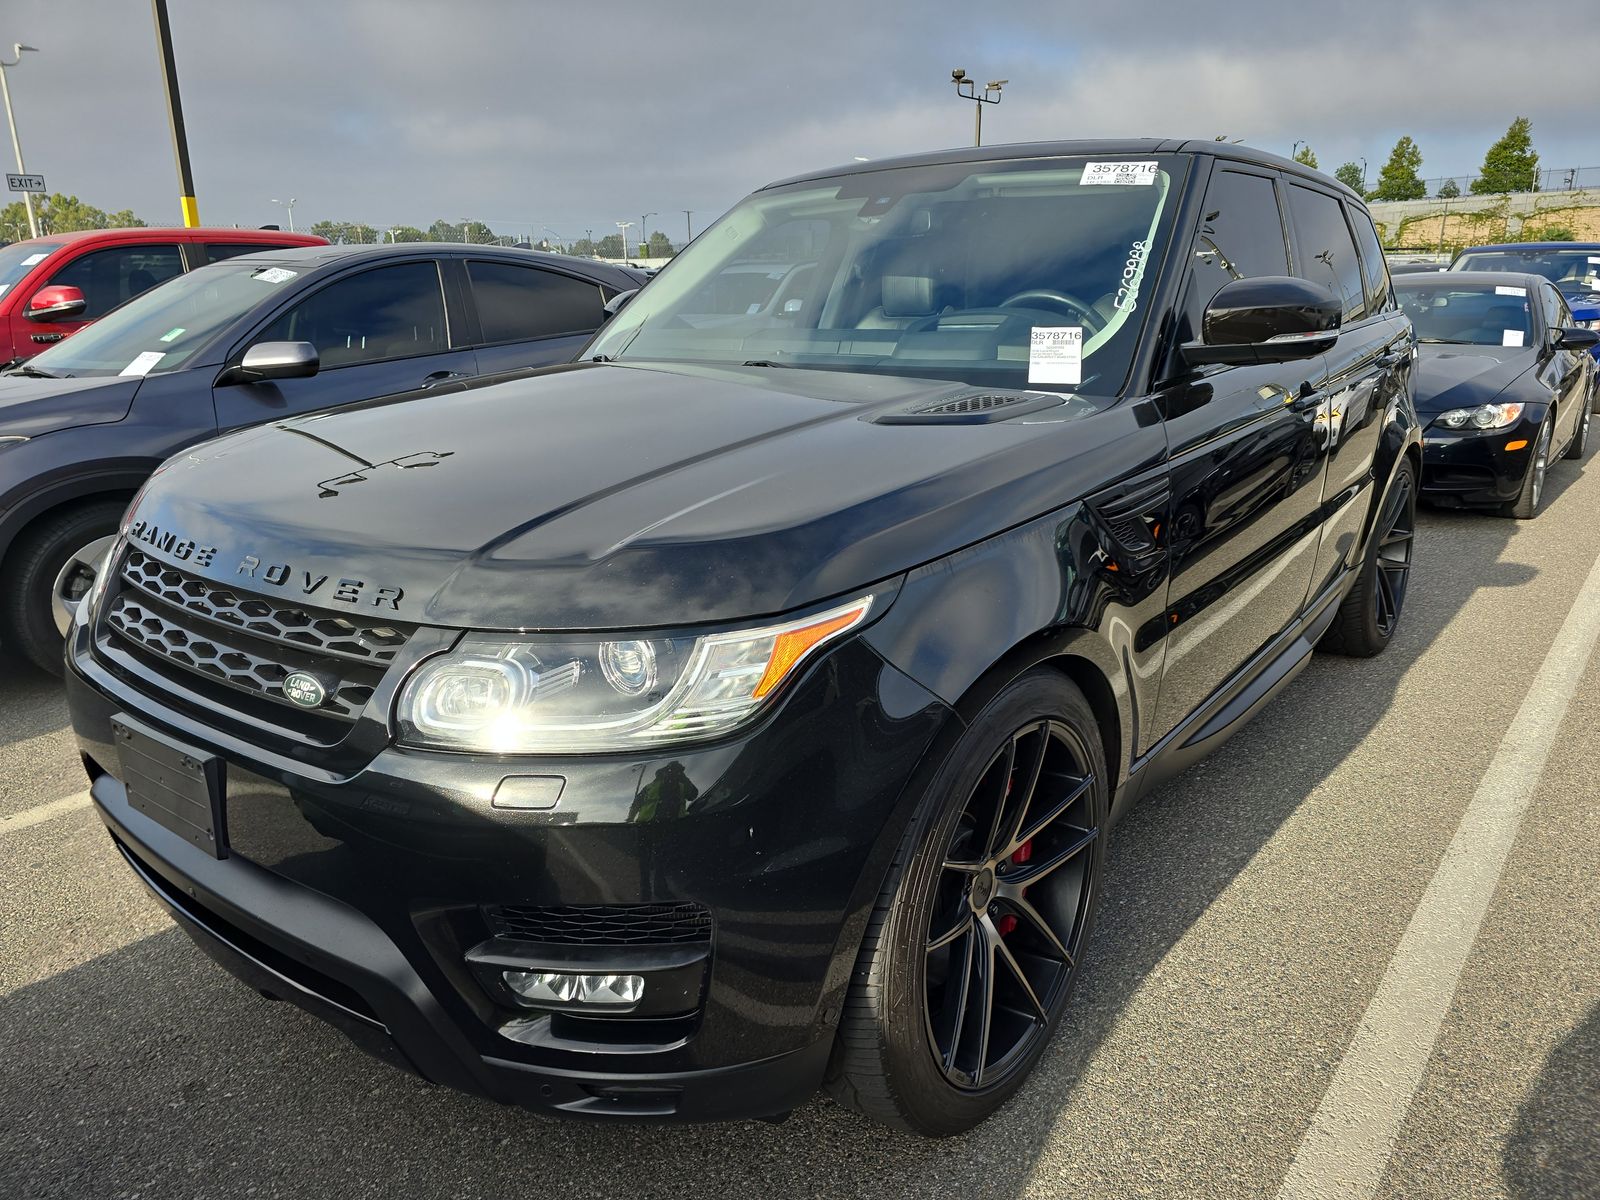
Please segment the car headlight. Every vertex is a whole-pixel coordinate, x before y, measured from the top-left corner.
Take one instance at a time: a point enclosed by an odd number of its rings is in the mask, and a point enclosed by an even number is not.
[[[416,747],[506,754],[614,751],[716,737],[750,720],[817,649],[863,623],[875,600],[870,594],[827,611],[779,624],[696,637],[656,638],[640,635],[543,635],[467,634],[451,651],[423,662],[406,683],[398,701],[397,721],[401,743]]]
[[[1572,322],[1573,326],[1579,328],[1600,331],[1600,318],[1588,320],[1576,320]]]
[[[1525,406],[1519,403],[1502,403],[1450,410],[1434,419],[1434,425],[1453,430],[1489,430],[1503,428],[1517,421],[1523,413]]]

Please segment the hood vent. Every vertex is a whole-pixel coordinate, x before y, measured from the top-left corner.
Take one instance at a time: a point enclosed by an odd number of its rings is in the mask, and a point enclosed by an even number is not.
[[[981,425],[999,422],[1061,405],[1066,401],[1063,395],[1022,392],[972,392],[920,404],[911,408],[876,415],[868,419],[875,423],[885,425],[921,425],[938,424]]]

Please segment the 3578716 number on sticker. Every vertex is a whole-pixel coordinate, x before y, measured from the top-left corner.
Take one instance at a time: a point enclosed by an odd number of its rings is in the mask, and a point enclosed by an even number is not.
[[[1050,384],[1077,385],[1081,383],[1083,327],[1032,327],[1030,339],[1028,382],[1032,384]]]
[[[1111,162],[1099,161],[1085,163],[1079,185],[1148,186],[1153,184],[1159,171],[1159,163],[1154,161]]]

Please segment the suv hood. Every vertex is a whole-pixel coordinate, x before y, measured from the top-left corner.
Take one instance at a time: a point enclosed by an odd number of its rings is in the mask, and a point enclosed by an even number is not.
[[[1468,407],[1491,402],[1520,375],[1535,364],[1534,349],[1456,344],[1423,344],[1418,347],[1419,354],[1415,388],[1415,404],[1419,413],[1433,415],[1455,408]]]
[[[127,416],[133,398],[143,379],[138,377],[41,378],[22,375],[0,375],[0,435],[38,436],[65,428],[116,422]]]
[[[425,624],[496,629],[607,629],[682,626],[770,615],[873,584],[1071,501],[1088,480],[1103,481],[1122,458],[1134,470],[1136,406],[1121,405],[1087,420],[1091,405],[1076,400],[988,425],[882,425],[874,416],[980,390],[957,383],[793,369],[578,364],[460,392],[366,404],[218,439],[169,462],[146,491],[133,525],[143,549],[216,579],[333,609],[344,604]],[[216,552],[174,557],[183,540]],[[400,602],[385,607],[378,589],[400,589]]]

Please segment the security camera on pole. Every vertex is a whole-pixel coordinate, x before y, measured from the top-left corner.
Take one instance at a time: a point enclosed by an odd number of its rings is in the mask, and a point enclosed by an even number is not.
[[[975,122],[974,145],[981,146],[982,105],[987,104],[998,104],[1001,99],[1001,89],[1010,80],[997,80],[986,82],[982,95],[977,93],[975,81],[968,78],[964,69],[958,68],[952,70],[951,77],[959,96],[975,101]]]

